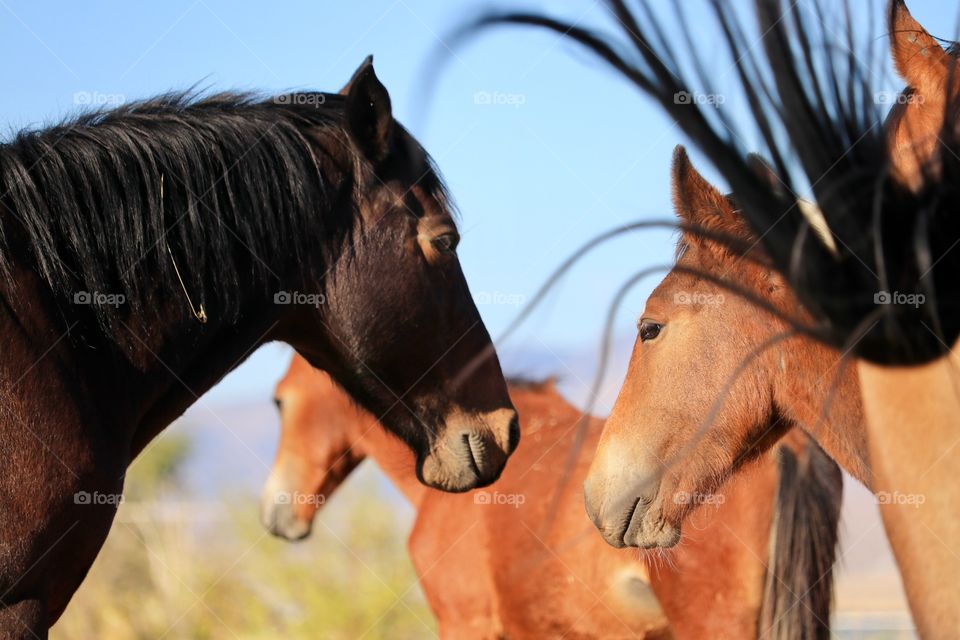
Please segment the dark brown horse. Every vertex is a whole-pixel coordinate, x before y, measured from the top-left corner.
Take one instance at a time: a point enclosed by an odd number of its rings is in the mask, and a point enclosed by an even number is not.
[[[264,99],[231,94],[200,98],[174,95],[87,115],[50,129],[24,132],[0,147],[0,291],[2,472],[0,476],[0,636],[44,638],[86,573],[107,534],[119,500],[126,466],[160,431],[263,342],[287,341],[313,365],[323,368],[415,451],[417,477],[443,490],[462,491],[495,481],[519,438],[517,422],[490,340],[472,301],[455,253],[458,237],[447,196],[426,152],[392,117],[389,96],[367,60],[341,94],[303,93]]]
[[[487,491],[461,496],[432,491],[416,482],[411,453],[369,414],[356,406],[330,378],[296,357],[275,391],[283,422],[278,453],[262,498],[262,521],[275,534],[291,540],[308,536],[317,510],[362,460],[372,458],[419,512],[407,545],[443,638],[731,638],[778,637],[784,629],[806,629],[830,618],[830,565],[836,528],[810,528],[811,522],[837,512],[841,478],[816,445],[798,431],[787,436],[776,453],[767,453],[711,496],[684,496],[686,502],[710,503],[691,515],[683,542],[675,549],[663,554],[610,549],[596,534],[584,512],[580,487],[604,424],[592,418],[573,473],[557,495],[581,413],[562,398],[551,383],[511,383],[510,394],[524,421],[525,436],[503,477]],[[555,516],[548,530],[544,526],[552,509]]]

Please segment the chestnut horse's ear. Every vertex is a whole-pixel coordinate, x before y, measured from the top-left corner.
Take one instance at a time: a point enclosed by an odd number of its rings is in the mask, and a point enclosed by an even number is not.
[[[346,97],[346,118],[348,132],[351,138],[369,160],[375,164],[385,159],[389,153],[393,122],[390,97],[386,89],[377,77],[373,67],[373,56],[368,56],[356,71],[351,79],[341,91]]]
[[[675,148],[672,167],[672,195],[675,212],[682,222],[692,226],[715,230],[722,230],[726,227],[737,226],[741,222],[726,196],[706,180],[693,166],[683,146],[679,145]]]
[[[890,0],[888,18],[893,59],[898,73],[909,85],[922,93],[935,92],[942,92],[949,78],[955,60],[941,46],[912,16],[903,0]]]

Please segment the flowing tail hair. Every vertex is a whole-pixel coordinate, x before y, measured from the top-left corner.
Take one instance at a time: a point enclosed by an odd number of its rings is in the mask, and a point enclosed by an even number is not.
[[[771,533],[767,576],[760,618],[759,637],[772,640],[830,639],[830,617],[833,601],[833,569],[836,557],[842,496],[842,477],[840,469],[811,438],[806,437],[806,443],[796,448],[782,444],[778,451],[780,481]]]

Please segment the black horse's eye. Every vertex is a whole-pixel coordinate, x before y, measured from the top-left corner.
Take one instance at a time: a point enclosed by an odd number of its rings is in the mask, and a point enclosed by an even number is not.
[[[639,336],[642,342],[645,342],[656,339],[659,335],[663,325],[650,321],[642,321],[639,328]]]
[[[445,233],[432,239],[432,244],[435,249],[441,253],[451,255],[455,253],[459,240],[459,235],[451,232],[452,233]]]

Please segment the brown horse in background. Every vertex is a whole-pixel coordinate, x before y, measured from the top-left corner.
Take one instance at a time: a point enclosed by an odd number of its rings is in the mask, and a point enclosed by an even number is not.
[[[205,97],[171,95],[86,115],[49,129],[23,132],[0,147],[0,497],[0,637],[45,637],[79,586],[104,541],[121,498],[126,468],[154,437],[260,345],[279,339],[331,374],[416,452],[416,473],[423,482],[454,492],[485,485],[497,478],[519,437],[518,425],[492,344],[470,295],[456,253],[458,237],[446,191],[427,153],[392,116],[389,95],[367,60],[340,94],[306,93],[265,98],[231,93]]]
[[[946,147],[940,136],[947,119],[956,117],[955,105],[960,89],[960,45],[955,44],[947,51],[914,19],[903,0],[890,0],[888,19],[891,54],[897,72],[908,85],[899,95],[887,118],[885,126],[889,142],[893,175],[896,180],[916,191],[921,188],[927,176],[936,176],[940,174],[941,153]]]
[[[839,510],[840,476],[814,443],[798,432],[792,432],[774,454],[765,454],[711,496],[683,496],[688,503],[710,502],[692,515],[683,542],[670,552],[634,552],[609,548],[595,533],[583,510],[580,487],[604,423],[592,418],[574,470],[558,498],[556,491],[574,441],[573,431],[582,414],[559,395],[552,382],[511,384],[511,397],[524,421],[525,436],[502,478],[487,491],[459,496],[432,491],[415,482],[410,453],[369,414],[352,404],[334,382],[296,357],[275,392],[283,423],[278,453],[262,498],[262,521],[275,534],[292,540],[308,536],[321,496],[326,500],[363,459],[371,457],[418,511],[408,547],[443,638],[621,638],[631,637],[724,638],[779,637],[777,630],[806,627],[829,619],[832,551],[837,530],[810,526]],[[556,509],[552,527],[543,531],[552,507]],[[814,557],[829,554],[825,565]]]

